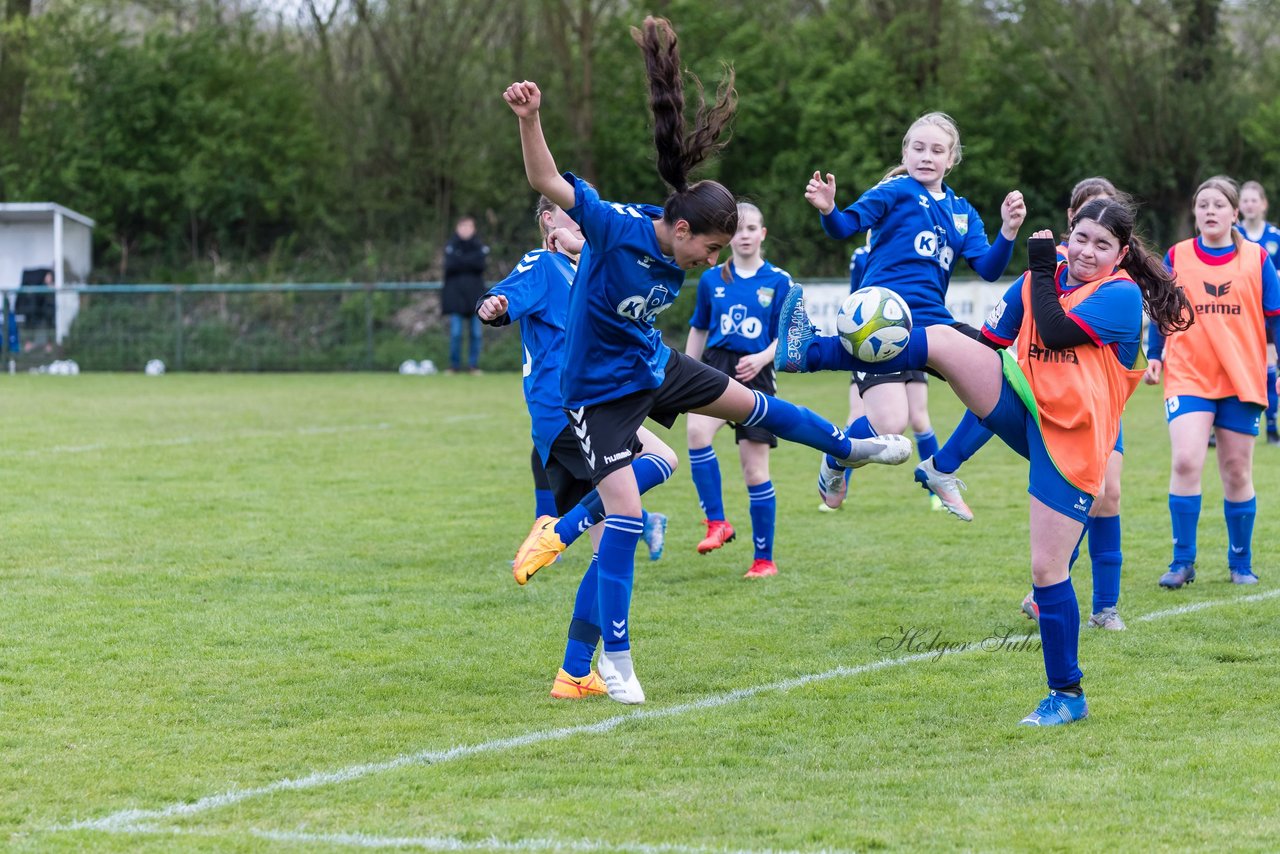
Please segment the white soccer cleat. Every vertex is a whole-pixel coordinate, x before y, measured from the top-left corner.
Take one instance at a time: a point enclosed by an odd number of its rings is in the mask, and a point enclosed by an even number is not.
[[[891,465],[898,465],[909,459],[913,452],[913,446],[911,440],[901,434],[885,434],[866,439],[850,439],[852,448],[849,457],[839,462],[848,468],[859,468],[872,463]]]
[[[641,704],[645,702],[645,695],[635,675],[630,650],[617,652],[603,652],[597,662],[597,668],[601,677],[604,681],[611,699],[624,704]]]
[[[941,501],[943,508],[963,521],[972,521],[974,517],[973,513],[960,495],[960,491],[966,488],[964,483],[950,473],[944,473],[936,470],[932,456],[922,461],[916,468],[914,475],[916,481]]]

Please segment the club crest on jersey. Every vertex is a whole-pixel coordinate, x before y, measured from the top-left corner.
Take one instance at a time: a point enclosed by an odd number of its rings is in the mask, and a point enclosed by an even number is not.
[[[1273,240],[1267,242],[1265,245],[1268,254],[1274,256],[1280,248],[1280,243]]]
[[[620,315],[630,320],[652,324],[657,315],[670,306],[669,290],[664,285],[658,284],[651,289],[647,296],[635,295],[629,296],[617,305],[616,312]]]
[[[772,303],[775,293],[776,288],[766,287],[761,287],[756,292],[759,303],[761,307],[768,308]]]
[[[953,214],[953,222],[960,235],[962,236],[967,235],[969,219],[968,214]]]

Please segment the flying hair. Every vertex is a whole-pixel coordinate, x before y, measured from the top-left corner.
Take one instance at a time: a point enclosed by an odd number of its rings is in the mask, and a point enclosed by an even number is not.
[[[673,190],[682,191],[688,188],[688,174],[728,141],[720,141],[732,118],[737,102],[733,69],[729,65],[717,89],[715,104],[706,105],[703,86],[697,75],[688,74],[698,92],[693,131],[686,133],[684,113],[685,99],[677,36],[670,22],[664,18],[647,16],[641,28],[632,28],[630,33],[644,54],[650,93],[650,104],[655,120],[654,136],[660,176]]]
[[[1127,272],[1140,289],[1146,313],[1165,336],[1189,328],[1194,321],[1194,313],[1182,288],[1177,285],[1175,277],[1147,247],[1142,239],[1134,232],[1135,212],[1133,205],[1122,193],[1114,197],[1099,197],[1087,202],[1077,211],[1070,224],[1073,231],[1081,220],[1091,220],[1113,234],[1122,247],[1127,247],[1128,251],[1119,266]]]
[[[693,234],[732,234],[736,231],[737,215],[736,201],[728,189],[714,180],[689,183],[688,175],[728,142],[722,139],[736,110],[737,98],[732,67],[728,66],[718,86],[714,104],[707,106],[701,81],[693,74],[688,74],[697,90],[697,106],[692,130],[686,132],[685,118],[684,73],[681,67],[676,33],[667,19],[648,15],[640,28],[631,28],[631,34],[644,55],[649,86],[650,105],[654,118],[654,135],[658,172],[673,192],[664,203],[664,221],[670,223],[686,220]]]

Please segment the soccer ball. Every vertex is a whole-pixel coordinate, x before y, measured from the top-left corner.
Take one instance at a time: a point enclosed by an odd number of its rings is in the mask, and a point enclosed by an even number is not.
[[[910,308],[896,292],[882,287],[870,286],[856,291],[849,295],[840,307],[836,320],[836,328],[845,349],[861,361],[880,362],[893,358],[907,346],[912,326]]]

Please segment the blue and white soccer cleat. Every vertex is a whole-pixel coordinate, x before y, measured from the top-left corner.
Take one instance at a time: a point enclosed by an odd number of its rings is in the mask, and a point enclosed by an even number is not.
[[[777,334],[777,343],[774,366],[777,372],[806,372],[807,351],[817,332],[805,309],[802,288],[794,285],[789,291],[780,309]]]
[[[1068,724],[1086,718],[1088,714],[1087,704],[1083,692],[1076,698],[1051,689],[1049,695],[1039,704],[1035,710],[1020,721],[1021,726],[1051,726]]]
[[[662,557],[665,543],[665,534],[669,519],[662,513],[648,512],[641,537],[648,547],[650,561],[657,561]]]
[[[818,480],[818,489],[826,509],[838,509],[844,502],[848,488],[847,469],[835,462],[829,455],[822,454]]]
[[[1230,581],[1234,584],[1251,585],[1259,583],[1258,577],[1250,570],[1232,570],[1230,573]]]
[[[1178,589],[1195,581],[1196,573],[1194,564],[1171,567],[1159,580],[1159,586],[1168,589]]]

